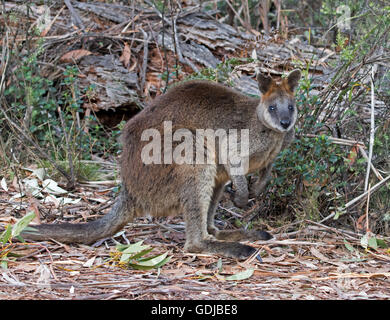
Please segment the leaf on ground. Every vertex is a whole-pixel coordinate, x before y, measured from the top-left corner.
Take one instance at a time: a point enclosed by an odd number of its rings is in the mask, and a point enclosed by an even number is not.
[[[171,257],[167,257],[168,253],[167,251],[166,253],[149,258],[143,259],[144,260],[140,260],[135,264],[128,264],[132,267],[136,269],[147,270],[154,268],[158,268],[170,261]]]
[[[252,268],[250,268],[246,270],[227,277],[224,279],[229,281],[231,280],[235,281],[242,280],[250,278],[253,274],[254,273],[254,269]]]
[[[41,181],[43,181],[46,174],[46,170],[43,168],[39,168],[37,169],[33,169],[32,171],[32,175],[34,175]]]
[[[41,191],[41,187],[40,187],[37,179],[33,178],[34,179],[23,179],[23,183],[26,191],[29,195],[30,194],[35,197],[42,197]]]
[[[355,250],[355,248],[349,243],[345,240],[344,239],[344,244],[347,249],[351,252],[354,252]]]
[[[377,239],[374,237],[370,237],[368,240],[368,246],[373,249],[376,250],[378,249]]]
[[[16,199],[18,199],[23,197],[26,195],[22,192],[20,193],[18,193],[12,196],[9,200],[11,202]]]
[[[42,184],[43,186],[43,191],[47,192],[51,194],[58,195],[67,193],[67,191],[62,188],[58,186],[57,182],[51,179],[45,179]]]
[[[140,252],[150,247],[151,246],[146,245],[142,245],[143,241],[143,240],[136,243],[127,245],[123,245],[121,244],[116,246],[117,250],[127,254],[131,253],[131,254]]]
[[[128,68],[130,64],[131,51],[129,46],[127,42],[126,41],[121,57],[119,59],[120,62],[122,62],[125,68]]]
[[[6,229],[0,236],[0,243],[6,244],[10,239],[12,234],[12,226],[10,225],[8,225]]]
[[[32,211],[27,214],[14,225],[12,229],[12,237],[16,237],[20,235],[20,234],[28,225],[35,217],[35,213]]]
[[[60,62],[71,63],[80,59],[85,56],[91,55],[93,53],[89,51],[84,49],[76,49],[78,50],[73,50],[66,53],[60,58]]]
[[[0,182],[0,184],[3,189],[3,190],[8,191],[8,187],[5,179],[4,176]]]
[[[95,256],[91,258],[86,261],[83,265],[83,267],[91,267],[93,264],[96,258],[96,256]]]

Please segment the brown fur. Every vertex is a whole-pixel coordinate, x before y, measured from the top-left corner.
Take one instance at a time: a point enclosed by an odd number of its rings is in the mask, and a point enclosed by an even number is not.
[[[209,164],[144,164],[141,160],[141,151],[148,142],[141,141],[142,131],[151,128],[159,130],[163,142],[163,121],[172,121],[173,129],[186,128],[192,131],[198,129],[250,129],[249,159],[249,172],[260,171],[257,194],[264,187],[270,173],[272,163],[281,149],[289,144],[293,136],[296,112],[291,116],[292,126],[285,131],[278,123],[265,123],[264,121],[278,122],[279,114],[275,115],[268,114],[266,110],[268,104],[284,97],[293,104],[292,93],[299,79],[297,71],[290,73],[296,78],[278,84],[264,76],[258,78],[260,88],[263,93],[261,100],[248,97],[231,89],[215,83],[204,81],[189,81],[174,87],[165,94],[157,98],[146,108],[127,123],[123,131],[123,152],[121,158],[121,174],[123,182],[121,194],[112,211],[102,218],[91,223],[81,224],[39,225],[37,233],[24,234],[25,237],[37,240],[52,238],[63,242],[79,242],[90,243],[113,234],[119,230],[136,216],[150,215],[161,216],[184,214],[186,225],[186,238],[185,249],[190,252],[202,252],[215,253],[237,258],[246,258],[255,251],[252,247],[235,242],[246,239],[267,239],[271,237],[267,232],[254,230],[249,232],[243,230],[225,231],[217,230],[213,223],[215,210],[226,183],[231,180],[238,190],[235,201],[240,205],[245,205],[248,200],[249,193],[245,175],[232,176],[229,165],[222,165],[217,162]],[[218,159],[219,149],[208,150]]]

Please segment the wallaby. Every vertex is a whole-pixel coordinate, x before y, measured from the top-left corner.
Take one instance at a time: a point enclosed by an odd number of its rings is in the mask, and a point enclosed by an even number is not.
[[[245,175],[259,170],[259,178],[253,188],[255,193],[261,192],[269,177],[273,161],[282,148],[287,147],[294,137],[294,127],[297,116],[294,93],[301,75],[300,70],[294,70],[278,83],[266,75],[258,74],[257,79],[261,95],[260,99],[249,97],[222,85],[207,81],[187,81],[172,88],[166,93],[158,97],[147,107],[126,123],[122,136],[123,150],[120,161],[122,184],[120,194],[111,211],[101,218],[91,222],[78,224],[65,223],[57,224],[43,224],[35,226],[36,232],[27,232],[21,233],[25,238],[35,240],[46,240],[51,238],[60,242],[73,243],[92,243],[100,239],[114,235],[136,216],[152,215],[156,217],[183,214],[186,225],[186,239],[184,250],[193,253],[213,253],[240,259],[245,259],[256,251],[253,247],[239,243],[240,240],[267,240],[272,237],[269,233],[259,230],[218,230],[214,225],[214,217],[217,205],[225,186],[230,180],[237,189],[233,202],[240,206],[246,205],[250,196]],[[197,129],[227,132],[231,130],[249,130],[249,151],[243,155],[237,152],[233,155],[241,158],[239,162],[248,164],[241,173],[237,171],[237,159],[221,163],[219,158],[223,152],[220,145],[214,148],[194,137]],[[169,142],[178,147],[183,137],[199,148],[208,156],[210,161],[197,163],[192,161],[195,154],[180,163],[164,161],[173,157],[170,151],[173,147]],[[163,164],[156,153],[159,146],[164,157]],[[222,142],[226,143],[228,134],[219,136]],[[154,135],[158,144],[151,145],[150,138]],[[145,161],[145,154],[149,157],[152,150],[152,161]],[[171,126],[169,133],[164,130],[168,122]],[[172,134],[173,130],[180,133],[180,138]],[[183,154],[175,149],[177,159]]]

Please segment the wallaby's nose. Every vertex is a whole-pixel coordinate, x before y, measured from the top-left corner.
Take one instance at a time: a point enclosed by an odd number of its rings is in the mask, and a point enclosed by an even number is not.
[[[280,123],[283,128],[286,129],[290,126],[291,123],[290,120],[281,120]]]

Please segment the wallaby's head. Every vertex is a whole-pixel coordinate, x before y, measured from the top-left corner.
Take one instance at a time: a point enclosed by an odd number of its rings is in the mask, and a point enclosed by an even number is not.
[[[298,84],[301,74],[300,70],[297,69],[290,72],[287,77],[280,82],[276,82],[270,77],[259,73],[257,77],[259,88],[262,95],[260,101],[260,103],[257,108],[257,115],[260,121],[268,128],[279,132],[285,132],[290,130],[294,125],[297,118],[297,110],[295,104],[294,92]]]

